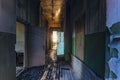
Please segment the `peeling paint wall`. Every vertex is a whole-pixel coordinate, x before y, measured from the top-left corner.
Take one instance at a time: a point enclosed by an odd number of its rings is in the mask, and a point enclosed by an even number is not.
[[[120,22],[120,0],[107,0],[107,7],[106,5],[107,10],[106,13],[107,11],[106,16],[107,14],[106,21],[106,25],[108,28],[110,33],[109,38],[110,36],[109,40],[110,42],[106,44],[107,48],[110,48],[109,52],[107,53],[108,55],[106,57],[106,73],[105,78],[106,80],[109,79],[115,79],[119,80],[120,78],[119,76],[120,74],[119,68],[120,66],[115,66],[120,64],[120,62],[117,60],[119,59],[120,49],[120,42],[119,44],[120,38],[120,24],[119,26]],[[114,61],[114,57],[115,58],[117,62]],[[115,55],[116,53],[116,57]],[[112,68],[111,66],[112,64]],[[116,72],[117,70],[117,74]],[[117,65],[114,65],[115,64]]]

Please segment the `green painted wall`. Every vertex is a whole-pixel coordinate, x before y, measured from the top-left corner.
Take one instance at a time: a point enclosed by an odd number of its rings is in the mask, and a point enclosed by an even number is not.
[[[100,32],[96,33],[87,35],[85,35],[85,51],[84,58],[85,62],[88,66],[89,67],[95,72],[98,76],[103,78],[104,76],[105,68],[104,70],[105,66],[105,62],[104,64],[105,60],[105,32]]]
[[[76,53],[76,42],[75,38],[72,38],[72,55],[74,55],[75,57]]]
[[[65,51],[64,58],[65,56],[65,61],[69,61],[69,53],[68,55],[69,51],[69,48],[67,44],[65,46],[64,53]]]
[[[64,53],[65,59],[65,61],[70,61],[71,49],[71,38],[65,37],[64,41],[65,40],[64,47],[64,51],[65,55]]]
[[[109,74],[110,70],[109,71],[108,61],[110,57],[110,48],[106,46],[106,52],[105,57],[106,55],[105,59],[106,57],[105,62],[105,77],[108,78],[109,78]],[[108,45],[110,41],[110,37],[108,36],[111,35],[107,33],[106,36],[106,45]]]
[[[15,52],[15,48],[16,36],[15,34],[8,33],[0,32],[0,80],[15,80],[16,78],[15,74],[16,76],[15,68],[16,70],[15,66],[16,68],[16,60],[15,56],[16,56]]]

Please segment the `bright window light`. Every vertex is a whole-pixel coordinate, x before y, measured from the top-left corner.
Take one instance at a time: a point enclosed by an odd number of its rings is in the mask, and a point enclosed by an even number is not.
[[[52,35],[53,39],[53,42],[57,43],[58,38],[57,37],[57,31],[53,31],[53,37]]]

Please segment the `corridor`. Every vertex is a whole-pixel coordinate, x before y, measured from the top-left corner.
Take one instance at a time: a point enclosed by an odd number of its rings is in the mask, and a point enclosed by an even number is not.
[[[23,70],[22,68],[17,70],[18,73],[15,74],[17,74],[16,78],[17,76],[16,80],[74,80],[74,79],[71,67],[66,63],[62,62],[64,61],[60,62],[56,62],[57,60],[56,61],[57,57],[56,52],[53,48],[53,50],[50,50],[50,53],[47,55],[46,60],[47,58],[46,63],[47,65],[35,67],[33,67]]]
[[[120,0],[0,0],[0,80],[120,80]]]

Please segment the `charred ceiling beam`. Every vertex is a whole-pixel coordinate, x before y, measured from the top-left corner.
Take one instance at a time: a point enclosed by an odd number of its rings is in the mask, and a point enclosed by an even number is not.
[[[61,21],[64,19],[64,14],[63,11],[64,11],[64,7],[65,7],[65,0],[41,0],[40,6],[41,5],[42,8],[43,9],[43,15],[49,23],[50,25],[48,25],[52,27],[52,26],[55,27],[55,26],[58,26],[59,27],[61,23]],[[54,26],[55,23],[55,26]],[[56,24],[56,23],[58,23]],[[54,22],[54,23],[53,22]],[[58,25],[57,25],[58,24]]]

